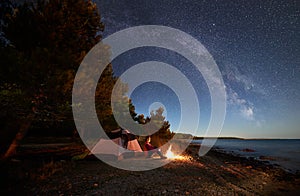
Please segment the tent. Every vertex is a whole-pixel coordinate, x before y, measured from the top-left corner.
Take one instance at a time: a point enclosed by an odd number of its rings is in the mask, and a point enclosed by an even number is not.
[[[144,155],[139,143],[138,144],[137,137],[133,134],[131,134],[128,130],[118,129],[107,134],[110,139],[105,139],[101,138],[92,149],[90,153],[90,154],[94,154],[94,155],[103,157],[104,156],[109,157],[107,156],[112,156],[118,159],[118,160],[124,158],[141,155]]]

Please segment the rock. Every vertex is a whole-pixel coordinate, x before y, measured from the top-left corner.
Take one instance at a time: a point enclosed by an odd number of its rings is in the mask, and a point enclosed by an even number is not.
[[[162,190],[162,194],[166,194],[167,192],[167,190],[164,190],[163,192]]]
[[[262,160],[267,160],[271,161],[274,160],[272,161],[277,160],[273,157],[269,156],[260,156],[259,159]]]
[[[21,160],[16,159],[12,159],[9,161],[14,162],[21,162]]]
[[[251,161],[255,161],[255,158],[253,157],[249,157],[247,158]]]
[[[243,149],[240,151],[247,152],[255,152],[255,150],[247,148]]]
[[[98,183],[94,183],[93,185],[94,187],[98,187],[100,185]]]

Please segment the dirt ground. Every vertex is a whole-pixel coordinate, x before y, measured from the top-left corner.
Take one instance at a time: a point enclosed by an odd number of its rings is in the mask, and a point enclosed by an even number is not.
[[[72,160],[71,158],[85,151],[85,148],[77,143],[61,144],[35,146],[35,147],[26,146],[20,147],[16,156],[11,159],[1,163],[1,195],[300,195],[300,175],[288,173],[281,169],[266,163],[239,157],[213,150],[203,157],[199,157],[197,154],[199,146],[190,145],[183,155],[186,158],[182,160],[175,160],[164,166],[153,170],[138,172],[122,170],[110,166],[97,159]]]

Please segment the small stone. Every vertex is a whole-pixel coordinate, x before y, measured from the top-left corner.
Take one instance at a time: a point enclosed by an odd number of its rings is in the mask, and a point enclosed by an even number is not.
[[[22,162],[20,160],[16,159],[11,159],[12,162]]]
[[[100,185],[98,183],[94,183],[93,185],[94,187],[98,187]]]
[[[175,189],[174,192],[177,193],[179,192],[179,189]]]
[[[241,150],[244,152],[255,152],[255,150],[247,148]]]
[[[162,190],[162,194],[166,194],[167,192],[167,190],[164,190],[163,192]]]

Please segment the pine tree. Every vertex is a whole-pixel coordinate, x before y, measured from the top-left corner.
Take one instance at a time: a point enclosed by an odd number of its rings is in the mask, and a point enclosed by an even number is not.
[[[38,121],[51,120],[55,122],[72,119],[71,106],[71,92],[76,71],[83,58],[91,48],[101,40],[101,33],[104,29],[96,4],[89,0],[51,0],[47,1],[39,0],[34,3],[25,3],[8,10],[5,14],[4,20],[1,24],[2,33],[9,44],[2,44],[0,57],[1,65],[0,97],[1,105],[6,105],[4,113],[11,113],[12,118],[6,119],[10,122],[14,121],[17,125],[18,133],[6,153],[5,158],[14,153],[15,149],[23,138],[34,121]],[[113,78],[112,71],[107,69],[106,74]],[[108,79],[107,83],[112,82]],[[4,129],[8,126],[4,125]]]

